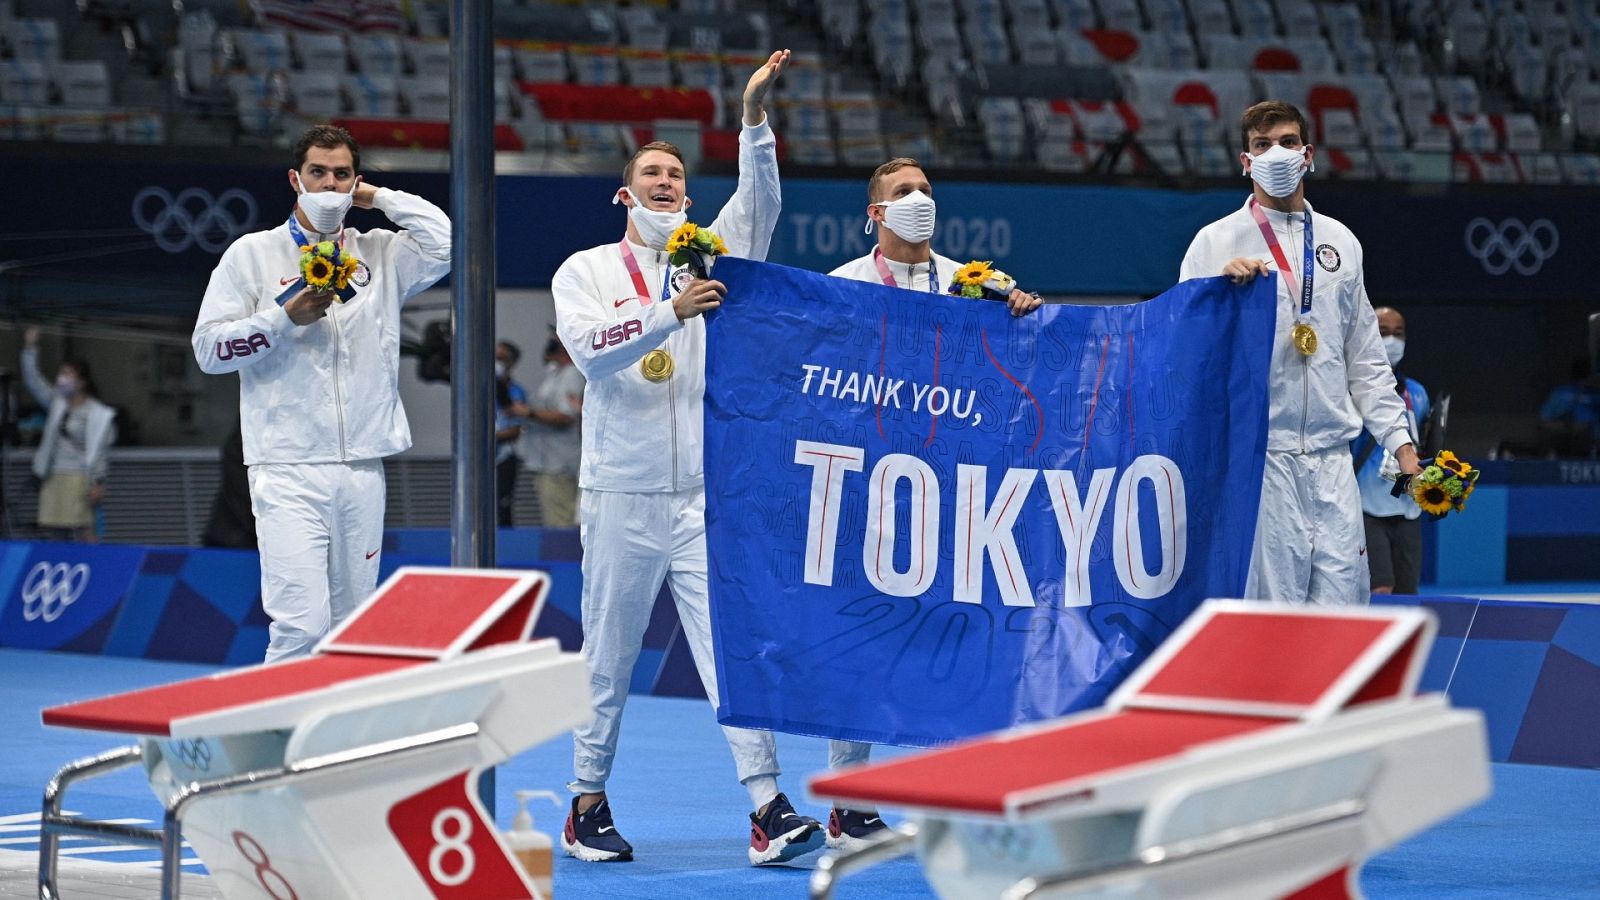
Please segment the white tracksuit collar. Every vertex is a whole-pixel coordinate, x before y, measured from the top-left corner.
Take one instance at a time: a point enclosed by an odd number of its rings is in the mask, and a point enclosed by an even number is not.
[[[625,237],[625,241],[641,265],[658,266],[664,266],[668,264],[667,253],[663,251],[658,251],[637,243]]]

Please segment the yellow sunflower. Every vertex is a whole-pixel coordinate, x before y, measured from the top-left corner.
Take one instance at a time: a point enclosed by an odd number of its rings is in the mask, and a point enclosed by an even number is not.
[[[1442,451],[1435,464],[1459,477],[1464,477],[1473,470],[1471,465],[1458,458],[1450,451]]]
[[[993,271],[989,262],[972,261],[958,269],[954,276],[955,282],[963,285],[980,286],[992,276]]]
[[[714,253],[718,255],[726,254],[729,252],[727,247],[721,238],[718,236],[713,235],[714,245]]]
[[[318,290],[326,290],[334,277],[335,271],[333,263],[326,258],[319,255],[309,255],[303,267],[303,273],[308,286]]]
[[[685,222],[670,237],[666,248],[669,254],[682,250],[688,247],[694,239],[698,231],[698,227],[693,223]]]
[[[1449,512],[1453,505],[1453,501],[1444,487],[1439,484],[1420,484],[1414,489],[1413,497],[1423,511],[1435,515],[1443,515]]]

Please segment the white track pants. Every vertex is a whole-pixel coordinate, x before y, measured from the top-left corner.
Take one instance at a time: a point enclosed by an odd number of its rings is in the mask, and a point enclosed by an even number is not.
[[[1256,534],[1245,597],[1300,604],[1331,605],[1367,604],[1370,600],[1370,582],[1361,502],[1348,447],[1342,445],[1322,451],[1304,454],[1267,451]]]
[[[674,599],[682,628],[702,683],[714,708],[718,697],[709,615],[703,488],[673,493],[581,492],[580,534],[583,546],[582,651],[590,670],[594,718],[574,730],[574,791],[589,793],[603,790],[613,765],[623,710],[655,598],[666,579]],[[779,774],[774,739],[770,732],[723,727],[740,781]]]
[[[263,607],[272,620],[266,661],[310,653],[316,642],[374,592],[379,568],[386,494],[382,460],[368,460],[350,463],[268,464],[250,466],[248,473],[261,562]]]

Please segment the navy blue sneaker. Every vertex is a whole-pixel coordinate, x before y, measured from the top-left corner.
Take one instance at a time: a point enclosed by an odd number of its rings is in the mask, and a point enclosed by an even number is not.
[[[826,843],[831,850],[855,850],[882,837],[889,828],[876,813],[834,807],[831,811],[827,828]]]
[[[751,838],[748,856],[752,866],[785,862],[821,848],[825,842],[820,824],[814,819],[797,814],[784,794],[780,792],[768,805],[766,813],[758,817],[756,813],[751,813]]]
[[[594,862],[615,861],[632,861],[633,848],[617,831],[614,826],[608,800],[602,799],[585,813],[580,815],[577,810],[579,798],[574,796],[560,841],[562,849],[569,855],[584,861]]]

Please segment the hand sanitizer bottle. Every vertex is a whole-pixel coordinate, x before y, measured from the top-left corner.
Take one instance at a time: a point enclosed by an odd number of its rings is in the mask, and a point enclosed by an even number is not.
[[[534,884],[541,900],[551,900],[553,891],[553,846],[551,837],[547,834],[534,830],[532,817],[527,802],[530,798],[541,797],[547,798],[559,809],[563,808],[561,801],[554,792],[537,790],[519,790],[514,793],[519,804],[506,840],[514,855]]]

